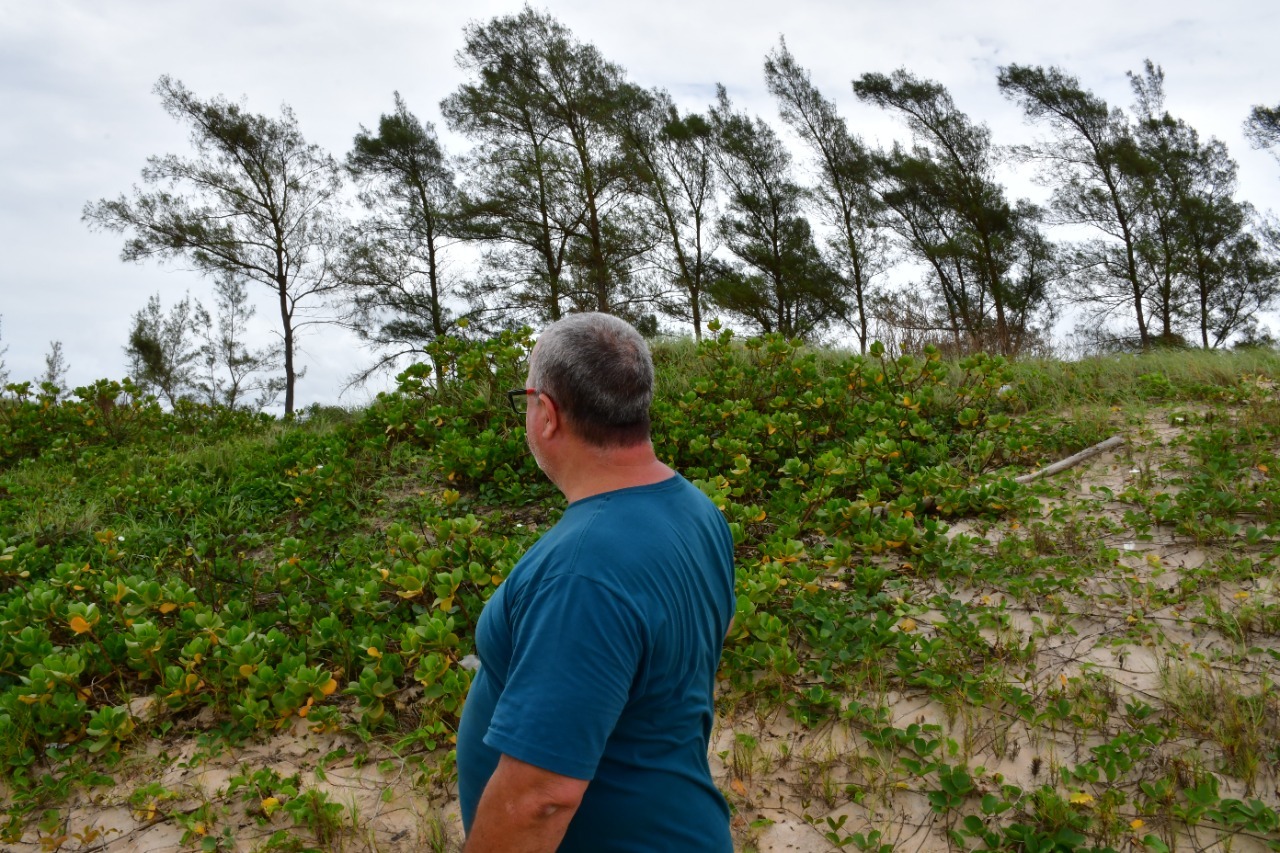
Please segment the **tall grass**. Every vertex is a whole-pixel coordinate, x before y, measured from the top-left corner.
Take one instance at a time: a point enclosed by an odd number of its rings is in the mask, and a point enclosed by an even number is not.
[[[1020,400],[1028,410],[1054,410],[1083,404],[1122,405],[1132,401],[1161,399],[1200,400],[1217,399],[1260,379],[1269,382],[1280,379],[1280,353],[1266,349],[1231,351],[1178,350],[1166,349],[1147,353],[1100,356],[1071,362],[1037,359],[1019,361],[1014,364]]]

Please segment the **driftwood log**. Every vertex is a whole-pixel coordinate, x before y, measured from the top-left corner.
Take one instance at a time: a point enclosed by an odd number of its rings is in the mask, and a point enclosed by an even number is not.
[[[1082,463],[1095,456],[1112,449],[1122,446],[1126,442],[1123,436],[1114,436],[1037,471],[1014,478],[1014,482],[1020,483],[1027,483],[1040,478],[1053,475]]]

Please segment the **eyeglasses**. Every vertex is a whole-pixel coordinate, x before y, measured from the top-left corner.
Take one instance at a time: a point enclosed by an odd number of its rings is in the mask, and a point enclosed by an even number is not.
[[[513,410],[518,414],[523,412],[527,406],[527,401],[530,396],[536,396],[539,392],[535,389],[526,388],[511,390],[506,392],[507,397]]]

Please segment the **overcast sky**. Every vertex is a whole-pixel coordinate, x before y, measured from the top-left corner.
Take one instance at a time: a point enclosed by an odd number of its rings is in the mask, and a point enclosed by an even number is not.
[[[342,158],[360,124],[373,128],[398,89],[419,118],[435,122],[452,154],[466,146],[443,129],[437,104],[463,80],[453,61],[466,23],[519,11],[519,0],[275,0],[269,4],[242,0],[0,0],[0,346],[13,382],[40,376],[51,340],[62,340],[72,385],[123,376],[129,319],[157,291],[167,307],[187,292],[211,304],[210,283],[178,264],[123,264],[120,235],[91,232],[80,220],[85,202],[129,191],[149,155],[188,152],[186,130],[164,114],[151,88],[162,74],[172,75],[201,97],[244,98],[250,110],[276,116],[281,103],[290,103],[307,138]],[[916,0],[649,0],[625,3],[555,0],[540,5],[644,86],[664,86],[685,109],[704,109],[722,82],[737,105],[780,125],[763,83],[763,57],[782,37],[865,140],[886,145],[907,135],[893,119],[855,101],[849,82],[866,72],[903,68],[946,85],[960,108],[990,126],[999,145],[1030,141],[1036,132],[996,90],[996,68],[1010,63],[1060,65],[1115,106],[1131,103],[1125,73],[1150,58],[1166,70],[1167,107],[1207,136],[1222,138],[1240,164],[1241,196],[1262,210],[1280,210],[1280,163],[1246,144],[1240,128],[1252,105],[1280,103],[1280,70],[1273,48],[1280,31],[1280,5],[1272,0],[1117,0],[920,2]],[[298,386],[298,402],[361,404],[371,392],[350,392],[338,399],[346,377],[371,359],[341,334],[328,329],[303,337],[301,362],[309,370]],[[275,327],[270,292],[258,286],[253,295],[263,338]],[[1044,192],[1011,174],[1012,196]]]

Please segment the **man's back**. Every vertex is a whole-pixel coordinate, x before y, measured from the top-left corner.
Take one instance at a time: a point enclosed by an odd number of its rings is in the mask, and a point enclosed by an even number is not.
[[[476,633],[482,668],[472,686],[459,735],[458,760],[464,823],[469,827],[479,797],[501,753],[565,776],[592,781],[559,849],[602,851],[730,851],[727,806],[710,778],[706,755],[713,714],[714,676],[734,606],[731,536],[717,509],[682,477],[604,493],[571,503],[562,520],[527,553],[486,607]]]

